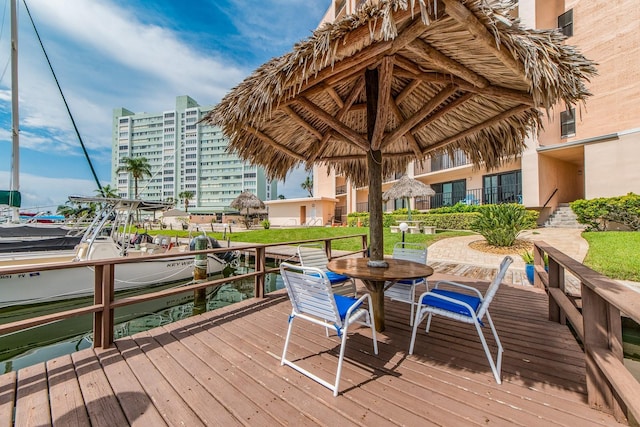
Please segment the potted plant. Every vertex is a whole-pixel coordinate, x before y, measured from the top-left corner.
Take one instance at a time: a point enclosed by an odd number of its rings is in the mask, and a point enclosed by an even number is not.
[[[532,251],[526,251],[521,254],[522,259],[525,263],[525,270],[528,280],[533,286],[534,282],[534,255]],[[549,271],[548,270],[548,255],[544,253],[544,258],[545,270]]]

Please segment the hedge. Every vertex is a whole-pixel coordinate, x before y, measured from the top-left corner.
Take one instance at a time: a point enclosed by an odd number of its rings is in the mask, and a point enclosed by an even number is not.
[[[481,215],[480,212],[484,207],[491,205],[474,205],[468,206],[460,203],[453,206],[434,209],[427,212],[412,211],[412,220],[419,221],[428,226],[434,226],[438,229],[457,230],[471,230],[473,222]],[[400,223],[408,219],[406,209],[399,209],[391,213],[383,213],[383,227],[389,227]],[[347,225],[353,227],[360,221],[361,226],[369,227],[369,212],[356,212],[348,214]],[[537,226],[537,220],[540,212],[530,210],[526,210],[527,229],[535,229]]]
[[[633,231],[640,231],[640,196],[633,193],[628,193],[627,195],[607,198],[597,198],[588,200],[584,199],[580,199],[570,203],[570,207],[577,217],[578,222],[587,226],[587,231],[605,231],[609,221],[617,222],[626,226]]]

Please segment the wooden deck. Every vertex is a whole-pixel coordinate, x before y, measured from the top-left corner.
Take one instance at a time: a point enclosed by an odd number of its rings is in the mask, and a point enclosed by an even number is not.
[[[546,320],[547,298],[543,292],[529,287],[502,285],[490,309],[504,347],[503,385],[496,385],[473,327],[435,318],[429,336],[419,332],[414,356],[407,355],[410,338],[408,305],[387,302],[387,330],[378,336],[380,355],[373,355],[369,329],[356,329],[348,341],[339,397],[334,398],[329,390],[279,363],[290,309],[286,293],[276,292],[264,299],[247,301],[117,341],[117,348],[102,351],[89,349],[0,376],[0,426],[11,425],[14,408],[16,426],[75,425],[113,426],[208,425],[356,425],[377,426],[400,425],[481,425],[564,426],[617,425],[613,418],[586,405],[584,355],[566,327]],[[314,327],[304,330],[296,327],[289,350],[306,364],[329,379],[334,375],[339,344],[337,337],[325,338],[324,328]],[[430,281],[454,277],[437,274]],[[471,284],[477,279],[455,277]]]

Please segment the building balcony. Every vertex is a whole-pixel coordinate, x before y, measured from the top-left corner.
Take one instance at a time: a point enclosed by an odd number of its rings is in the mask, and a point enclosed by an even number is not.
[[[470,165],[471,163],[464,152],[457,150],[452,157],[451,155],[445,154],[428,158],[421,162],[414,162],[414,175],[421,175],[445,170],[462,166]]]

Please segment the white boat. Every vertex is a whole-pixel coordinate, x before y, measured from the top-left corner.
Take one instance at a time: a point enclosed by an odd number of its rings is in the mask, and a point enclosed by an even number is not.
[[[165,236],[156,236],[152,238],[145,234],[131,236],[127,232],[141,211],[149,212],[170,208],[169,203],[127,199],[88,197],[69,197],[72,201],[100,204],[101,209],[85,232],[80,243],[73,254],[63,253],[49,253],[36,257],[14,257],[10,260],[0,261],[0,308],[17,305],[31,304],[86,296],[94,293],[94,268],[86,266],[73,267],[73,262],[119,258],[124,257],[136,257],[141,262],[121,264],[115,267],[115,291],[158,285],[162,283],[186,281],[192,278],[194,269],[194,254],[189,254],[191,246],[177,244]],[[207,254],[207,274],[211,275],[222,272],[226,266],[236,258],[237,254],[231,251],[221,255]],[[58,270],[45,270],[22,273],[2,274],[9,266],[14,268],[21,265],[32,267],[56,262],[69,262],[69,268]],[[163,253],[184,255],[165,259],[144,259],[149,256]],[[219,247],[213,238],[208,240],[215,247]]]

